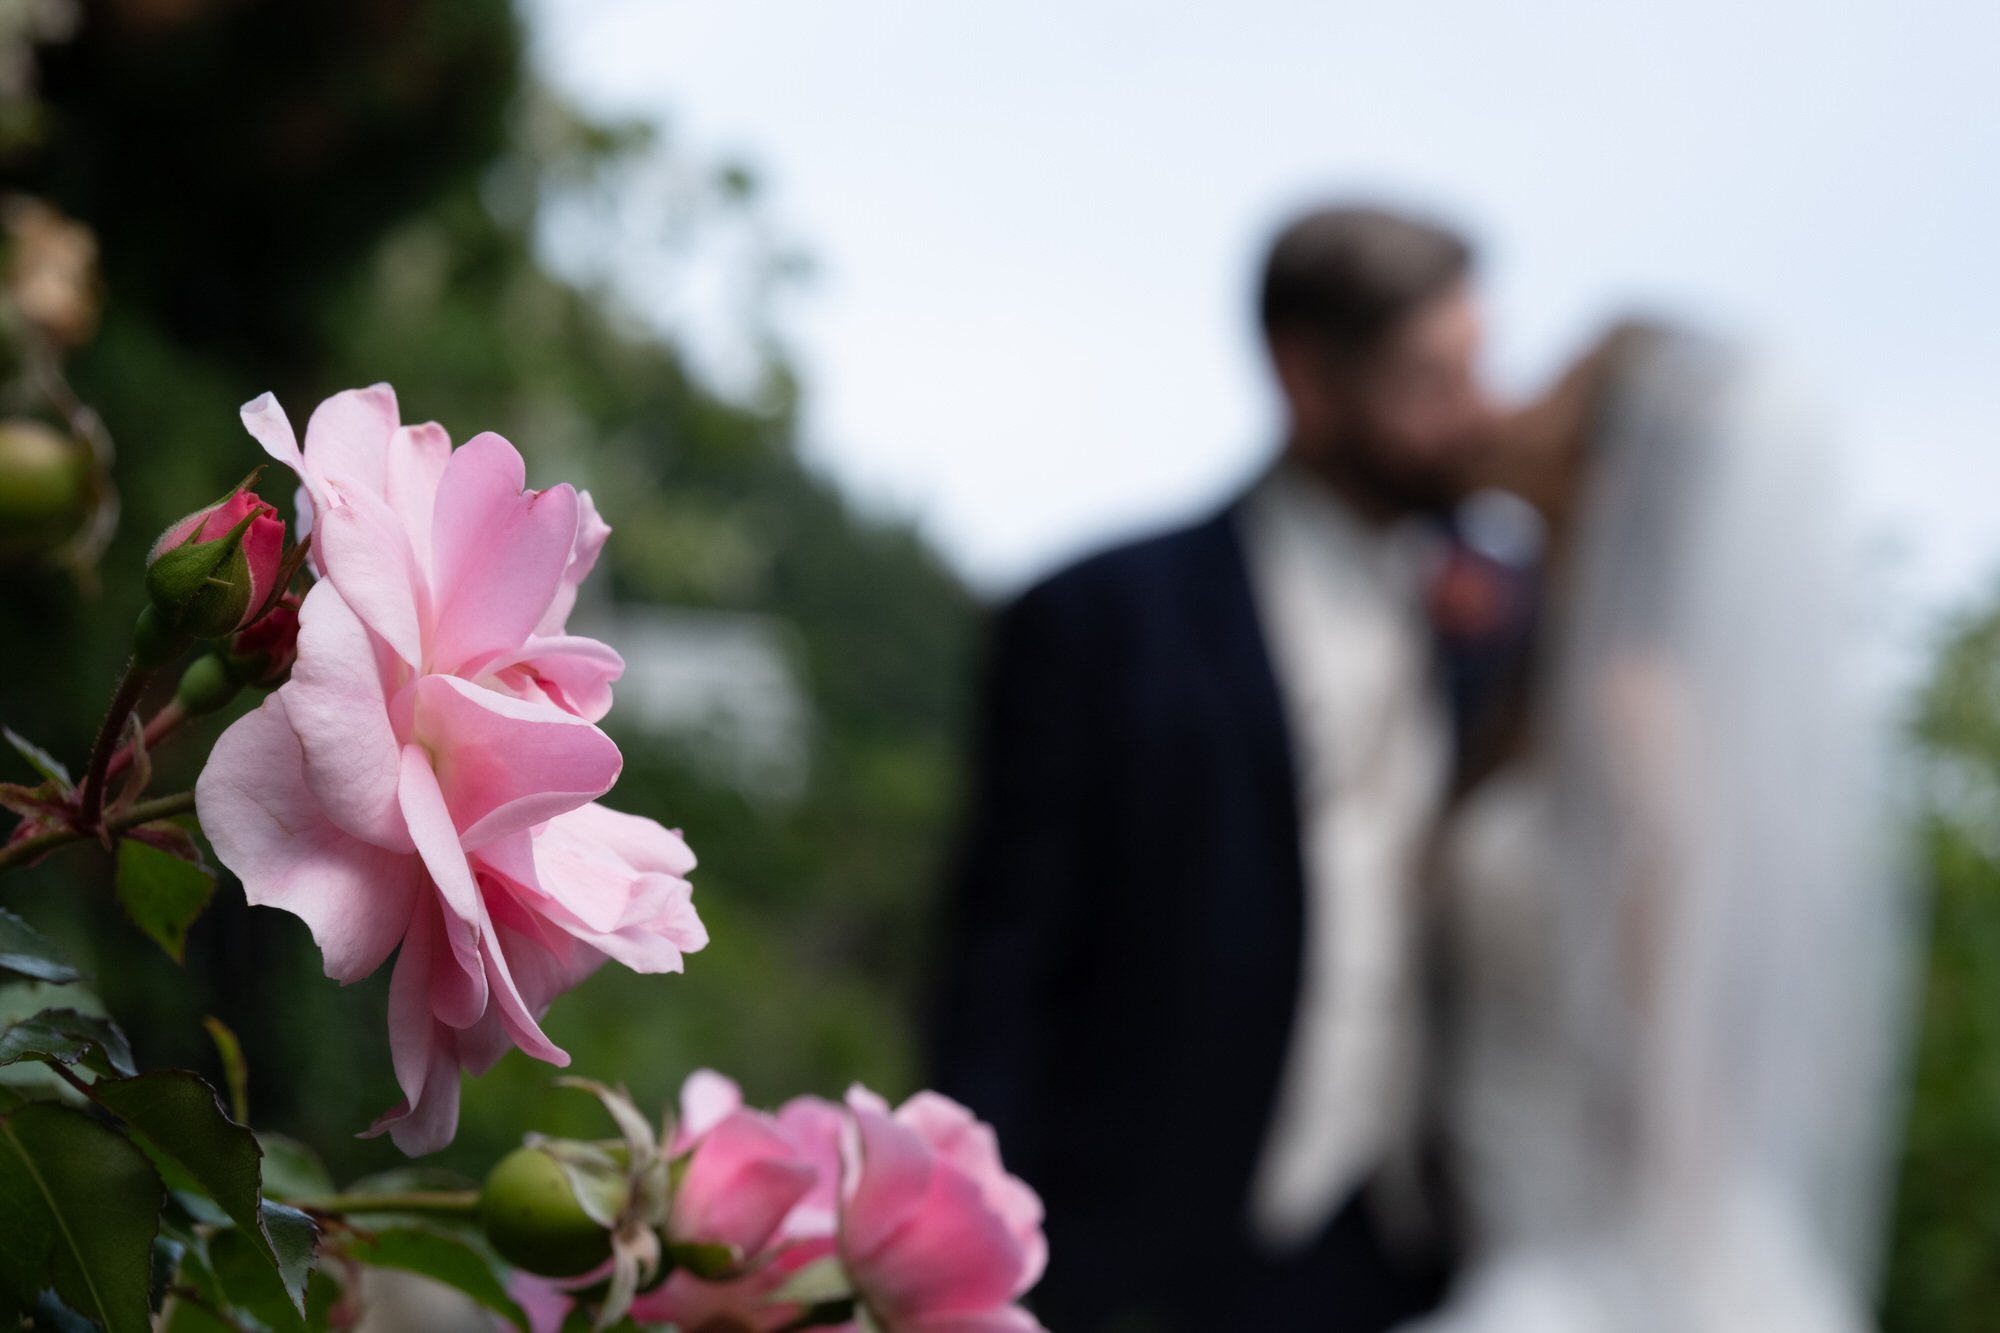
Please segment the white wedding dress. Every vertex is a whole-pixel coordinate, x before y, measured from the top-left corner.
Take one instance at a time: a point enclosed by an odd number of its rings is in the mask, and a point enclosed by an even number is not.
[[[1420,1333],[1858,1333],[1865,1328],[1896,1107],[1906,907],[1881,855],[1870,713],[1846,686],[1827,507],[1814,492],[1829,470],[1817,436],[1763,375],[1713,345],[1670,335],[1622,372],[1599,442],[1570,574],[1559,577],[1530,753],[1471,792],[1447,826],[1439,862],[1447,997],[1435,1083],[1470,1252],[1453,1296]]]

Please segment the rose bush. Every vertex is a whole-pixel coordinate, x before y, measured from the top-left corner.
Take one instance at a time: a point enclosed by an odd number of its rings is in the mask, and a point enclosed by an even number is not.
[[[456,448],[438,425],[403,426],[392,391],[381,385],[333,396],[311,415],[303,444],[268,394],[243,408],[244,424],[299,480],[299,543],[249,484],[170,527],[148,558],[149,607],[79,784],[55,757],[5,731],[39,783],[0,783],[0,802],[21,818],[0,849],[0,873],[79,842],[113,849],[122,910],[175,959],[212,890],[212,873],[185,817],[190,811],[251,902],[294,912],[310,929],[329,977],[349,983],[395,959],[389,990],[390,1055],[404,1099],[371,1127],[414,1155],[447,1144],[456,1126],[461,1070],[483,1071],[512,1046],[559,1066],[568,1060],[539,1027],[550,1001],[609,959],[641,972],[675,971],[707,941],[688,883],[695,859],[677,831],[600,804],[623,760],[600,727],[623,663],[608,646],[568,631],[579,588],[610,534],[587,495],[564,485],[532,491],[514,446],[490,433]],[[580,1078],[618,1122],[623,1143],[527,1138],[477,1190],[420,1187],[394,1172],[338,1190],[305,1146],[246,1128],[247,1072],[233,1033],[210,1019],[230,1096],[185,1070],[139,1071],[121,1029],[85,1003],[52,1006],[0,1028],[0,1066],[33,1060],[52,1069],[57,1097],[0,1094],[0,1198],[8,1204],[0,1325],[101,1326],[112,1333],[213,1326],[324,1330],[359,1318],[357,1274],[371,1265],[427,1273],[522,1329],[630,1322],[693,1333],[842,1328],[862,1333],[1033,1333],[1041,1327],[1019,1303],[1046,1264],[1039,1198],[1004,1168],[991,1129],[949,1099],[923,1092],[895,1108],[857,1085],[841,1103],[800,1096],[770,1114],[747,1106],[729,1078],[697,1070],[658,1133],[622,1093]],[[148,797],[154,747],[248,687],[271,691],[216,741],[193,792]],[[25,922],[0,909],[0,979],[72,987],[85,978]],[[165,704],[144,718],[151,686],[205,638]]]

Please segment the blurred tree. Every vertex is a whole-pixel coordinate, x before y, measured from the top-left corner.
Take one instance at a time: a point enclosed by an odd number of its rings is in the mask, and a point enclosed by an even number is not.
[[[762,306],[741,312],[761,360],[744,389],[723,394],[604,289],[562,279],[541,260],[547,208],[590,198],[614,170],[645,169],[671,185],[680,225],[651,244],[686,248],[720,227],[764,234],[750,174],[734,164],[704,166],[632,127],[589,124],[523,79],[521,24],[504,0],[119,3],[93,6],[78,37],[41,55],[48,132],[39,149],[8,164],[8,187],[44,195],[97,230],[108,293],[98,338],[74,360],[72,379],[111,427],[127,514],[107,567],[134,570],[148,540],[180,511],[224,488],[260,457],[235,420],[240,402],[274,388],[298,421],[328,391],[389,379],[409,420],[440,419],[460,439],[493,428],[522,447],[537,485],[567,479],[592,488],[615,533],[605,559],[614,600],[757,614],[776,627],[808,706],[809,759],[791,796],[779,799],[728,781],[694,738],[648,734],[612,713],[628,767],[610,802],[684,828],[701,858],[696,900],[715,938],[682,978],[640,978],[609,969],[555,1005],[547,1026],[585,1074],[627,1082],[642,1101],[663,1102],[695,1064],[715,1064],[765,1099],[865,1079],[895,1094],[913,1077],[909,1023],[928,878],[955,789],[954,745],[974,603],[937,557],[909,528],[859,515],[797,458],[794,379]],[[46,865],[21,904],[32,915],[69,915],[72,937],[93,940],[108,1005],[148,1017],[133,1036],[147,1060],[208,1066],[195,1019],[214,1011],[251,1047],[258,1118],[311,1138],[347,1173],[394,1164],[392,1148],[346,1137],[395,1100],[384,1035],[385,974],[343,993],[319,976],[301,923],[226,893],[190,939],[186,993],[138,936],[81,928],[106,910],[100,868],[83,851]],[[136,578],[112,577],[95,603],[55,576],[13,580],[0,598],[0,633],[43,649],[0,687],[0,718],[72,753],[84,745],[138,606]],[[549,1068],[513,1054],[472,1093],[451,1163],[479,1168],[531,1126],[596,1131],[588,1099],[548,1093]],[[791,256],[753,245],[751,290],[764,302],[795,267]],[[218,723],[162,756],[166,783],[185,782]]]
[[[2000,604],[1964,617],[1950,632],[1918,710],[1915,733],[1928,762],[1921,842],[1931,881],[1930,956],[1921,995],[1919,1044],[1884,1304],[1885,1333],[1981,1333],[1994,1327],[2000,1304]]]

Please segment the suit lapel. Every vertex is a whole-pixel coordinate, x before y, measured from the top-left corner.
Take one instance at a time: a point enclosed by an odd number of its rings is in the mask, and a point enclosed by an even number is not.
[[[1272,810],[1282,817],[1294,848],[1298,838],[1294,757],[1265,634],[1256,605],[1238,527],[1240,500],[1194,531],[1198,540],[1190,545],[1191,565],[1185,579],[1192,624],[1210,660],[1223,705],[1234,714],[1253,755],[1258,782]]]

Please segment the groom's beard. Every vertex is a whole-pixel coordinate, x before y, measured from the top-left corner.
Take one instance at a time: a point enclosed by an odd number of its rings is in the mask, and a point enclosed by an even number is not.
[[[1439,463],[1410,461],[1393,446],[1376,440],[1348,440],[1332,451],[1321,471],[1334,486],[1364,508],[1384,518],[1416,514],[1439,514],[1449,512],[1464,490],[1456,473]]]

